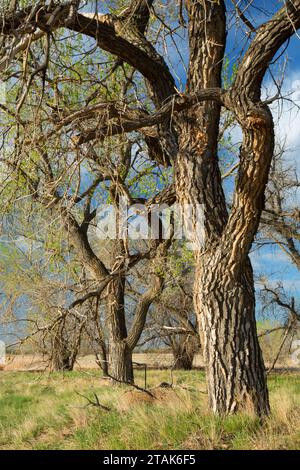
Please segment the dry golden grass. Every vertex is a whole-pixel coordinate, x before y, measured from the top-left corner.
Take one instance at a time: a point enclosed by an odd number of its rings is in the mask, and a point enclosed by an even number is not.
[[[48,368],[48,360],[37,354],[20,354],[18,355],[13,355],[7,356],[5,367],[0,365],[0,370],[15,371],[42,371]],[[140,364],[146,364],[150,368],[158,369],[165,368],[170,368],[173,364],[173,355],[170,353],[161,353],[139,353],[133,354],[133,361]],[[96,362],[94,355],[80,356],[75,364],[74,370],[80,371],[99,370],[99,367]],[[276,364],[276,368],[291,368],[294,366],[289,357],[281,360]],[[197,354],[194,359],[194,363],[193,364],[195,368],[203,368],[203,362],[201,354]],[[266,360],[266,366],[270,367],[270,362]]]
[[[48,365],[47,359],[37,354],[33,354],[19,355],[12,355],[7,357],[5,370],[12,371],[42,370],[44,370]],[[161,368],[171,367],[173,363],[173,357],[171,353],[137,353],[133,355],[133,361],[142,364],[147,364],[148,367],[160,369]],[[87,355],[85,356],[79,357],[75,365],[75,370],[83,370],[100,369],[96,362],[94,355]],[[194,367],[202,367],[203,365],[202,359],[200,355],[196,355],[194,362]]]
[[[170,388],[157,388],[151,390],[151,394],[138,390],[129,390],[124,392],[120,397],[118,401],[118,409],[126,411],[133,408],[133,407],[142,405],[149,404],[157,406],[159,405],[164,406],[167,402],[169,407],[173,406],[176,407],[182,405],[182,399],[174,389]]]

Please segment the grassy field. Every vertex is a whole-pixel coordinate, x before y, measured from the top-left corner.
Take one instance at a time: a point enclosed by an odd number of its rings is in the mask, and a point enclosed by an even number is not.
[[[249,412],[222,419],[211,416],[207,409],[204,374],[198,371],[174,373],[174,389],[153,388],[154,398],[125,386],[112,387],[108,382],[98,378],[97,371],[44,374],[34,372],[0,372],[0,449],[186,449],[300,449],[300,374],[272,375],[269,380],[272,414],[263,424]],[[154,387],[163,381],[171,381],[168,371],[149,371],[148,376],[149,386]],[[86,406],[87,401],[81,394],[93,399],[94,392],[98,396],[100,403],[110,408],[109,412],[93,406]],[[137,373],[138,381],[142,386],[142,373]]]

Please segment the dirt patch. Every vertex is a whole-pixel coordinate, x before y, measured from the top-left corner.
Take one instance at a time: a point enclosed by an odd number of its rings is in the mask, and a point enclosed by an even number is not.
[[[111,386],[113,385],[111,379],[109,378],[100,377],[98,383],[96,384],[102,387],[103,386]]]
[[[176,392],[171,388],[167,388],[169,389],[159,387],[151,390],[149,394],[143,391],[135,390],[126,391],[119,399],[118,403],[118,407],[122,410],[126,411],[127,410],[138,405],[151,405],[149,404],[158,405],[161,403],[174,403],[174,401],[180,401],[180,398]]]

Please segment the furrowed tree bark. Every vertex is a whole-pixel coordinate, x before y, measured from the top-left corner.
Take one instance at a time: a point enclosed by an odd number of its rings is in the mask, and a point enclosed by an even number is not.
[[[132,350],[128,346],[126,340],[118,340],[114,341],[110,341],[109,352],[109,375],[116,384],[121,383],[134,383],[134,376],[132,360]],[[109,337],[112,338],[112,336]]]
[[[213,257],[210,251],[211,258],[207,257],[198,262],[199,275],[195,278],[201,288],[196,285],[196,302],[201,305],[200,314],[202,345],[207,377],[209,404],[214,413],[223,414],[234,412],[245,407],[260,415],[268,413],[269,405],[264,364],[257,336],[255,314],[255,303],[252,268],[249,261],[242,266],[240,275],[232,277],[226,265],[219,266],[219,258]]]
[[[264,201],[264,194],[269,168],[273,153],[273,123],[271,114],[266,108],[248,118],[243,114],[244,138],[240,159],[240,168],[236,184],[237,189],[231,213],[219,243],[215,247],[204,254],[198,253],[199,280],[202,287],[196,291],[196,302],[201,305],[201,320],[204,342],[203,347],[207,369],[210,405],[216,413],[228,413],[236,410],[245,405],[252,408],[259,415],[268,414],[269,406],[265,369],[256,331],[254,285],[252,270],[248,254],[257,229]]]

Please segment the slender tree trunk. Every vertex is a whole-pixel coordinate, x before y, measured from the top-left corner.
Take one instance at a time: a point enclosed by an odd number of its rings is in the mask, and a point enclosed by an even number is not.
[[[123,382],[134,382],[132,359],[132,349],[128,347],[127,340],[127,331],[125,311],[125,276],[120,274],[117,278],[110,283],[108,287],[108,299],[106,319],[109,332],[109,375],[114,379],[116,383]],[[112,248],[113,260],[125,259],[124,245],[121,240],[114,240]]]
[[[108,371],[108,365],[107,354],[106,345],[104,341],[102,339],[100,342],[100,347],[99,352],[97,356],[98,357],[97,362],[99,365],[102,371],[103,377],[107,377],[109,372]]]

